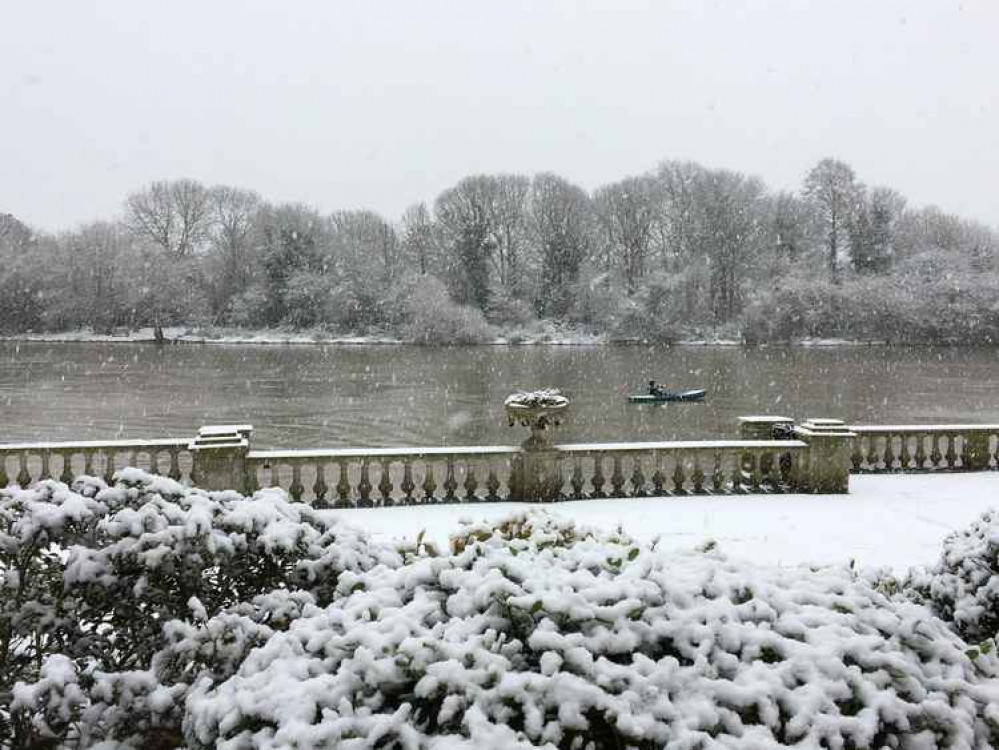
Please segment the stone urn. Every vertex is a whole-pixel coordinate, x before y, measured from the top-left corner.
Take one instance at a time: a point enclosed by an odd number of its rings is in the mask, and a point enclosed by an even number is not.
[[[510,426],[518,425],[529,427],[531,431],[530,437],[521,445],[526,449],[531,450],[543,449],[552,444],[551,431],[561,424],[570,402],[558,389],[544,389],[534,391],[519,391],[510,395],[504,402],[504,406]]]

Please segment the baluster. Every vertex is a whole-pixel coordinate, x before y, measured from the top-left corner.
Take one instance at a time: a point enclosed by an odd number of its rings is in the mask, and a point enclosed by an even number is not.
[[[437,487],[434,474],[433,464],[429,458],[426,462],[426,470],[424,480],[422,484],[422,488],[425,494],[424,501],[430,503],[437,502],[434,494]]]
[[[128,453],[127,464],[128,467],[138,467],[137,463],[137,459],[136,452],[133,450]]]
[[[592,498],[604,498],[608,496],[602,491],[606,481],[602,470],[603,458],[602,454],[596,453],[594,456],[594,473],[591,482],[593,487]]]
[[[62,458],[62,470],[59,478],[61,482],[68,485],[72,483],[74,478],[72,467],[72,461],[73,451],[65,451],[60,454]]]
[[[867,462],[869,471],[874,471],[878,470],[879,458],[876,448],[877,437],[874,433],[867,436],[868,446]]]
[[[961,434],[961,468],[967,471],[971,463],[971,458],[970,441],[967,434]]]
[[[896,457],[894,450],[894,435],[890,433],[885,436],[885,448],[883,458],[886,471],[893,471]]]
[[[172,448],[169,450],[170,454],[170,468],[168,477],[176,481],[180,481],[181,477],[181,472],[179,462],[179,455],[180,451],[179,448]]]
[[[329,488],[325,479],[325,463],[321,460],[317,460],[315,465],[316,473],[316,478],[313,486],[314,500],[314,506],[320,508],[325,508],[327,505],[325,498]]]
[[[952,433],[946,434],[948,445],[945,456],[948,469],[953,469],[955,466],[957,457],[956,448],[956,435]]]
[[[684,488],[684,484],[686,477],[683,466],[684,460],[682,452],[675,454],[674,469],[672,476],[674,487],[673,494],[680,495],[688,494]]]
[[[613,497],[623,497],[623,488],[625,480],[622,470],[621,463],[621,458],[619,454],[612,455],[613,465],[613,469],[611,479],[611,484]]]
[[[39,478],[39,482],[51,478],[49,462],[50,456],[50,451],[46,449],[43,449],[40,454],[41,462],[41,468]]]
[[[645,485],[645,479],[641,465],[641,458],[636,453],[633,457],[633,471],[631,476],[632,492],[632,497],[642,497],[646,496]]]
[[[19,456],[19,471],[16,477],[16,482],[21,488],[25,488],[31,483],[31,477],[27,467],[27,452],[22,451]]]
[[[111,485],[113,482],[115,470],[115,459],[118,452],[111,450],[104,451],[105,467],[103,478],[106,484]]]
[[[761,487],[761,462],[759,453],[755,450],[748,454],[749,462],[749,467],[750,485],[753,492],[758,493]]]
[[[999,468],[999,436],[995,435],[990,435],[990,446],[994,441],[995,447],[994,451],[990,449],[992,455],[993,463],[995,468]]]
[[[414,501],[412,495],[415,485],[412,475],[412,460],[408,458],[403,459],[404,467],[403,479],[400,486],[404,494],[403,503],[410,506]]]
[[[791,486],[793,489],[794,479],[794,475],[793,471],[796,454],[789,451],[787,451],[780,454],[778,458],[779,473],[775,479],[777,486],[775,489],[782,489],[786,486]]]
[[[484,499],[490,502],[496,502],[500,500],[498,493],[501,483],[494,468],[490,466],[486,483],[486,487],[488,492]]]
[[[446,475],[445,480],[442,486],[445,491],[443,502],[448,503],[457,503],[457,497],[454,492],[458,485],[455,478],[453,457],[448,456],[446,460]]]
[[[338,462],[338,481],[336,486],[336,490],[338,498],[336,506],[341,508],[350,507],[351,503],[349,499],[351,488],[348,475],[348,467],[345,459]]]
[[[701,465],[701,457],[699,452],[695,452],[692,476],[693,490],[695,494],[703,494],[704,490],[704,483],[705,475]]]
[[[583,492],[584,482],[582,467],[582,458],[577,455],[572,458],[574,466],[571,481],[571,485],[573,489],[573,499],[582,499],[584,496]]]
[[[465,502],[476,502],[480,499],[476,496],[475,492],[478,486],[477,480],[475,476],[474,467],[470,461],[466,465],[466,478],[463,485],[466,492],[465,497]]]
[[[722,467],[723,461],[722,454],[719,450],[714,453],[714,468],[712,474],[712,489],[714,493],[720,493],[723,491],[724,481],[724,475]]]
[[[940,433],[932,433],[932,442],[930,459],[931,463],[931,468],[936,469],[941,468],[941,462],[943,457],[940,450]]]
[[[93,476],[93,463],[94,451],[84,449],[84,463],[83,474],[89,476]]]
[[[745,478],[743,472],[743,468],[741,464],[741,458],[737,455],[734,460],[731,475],[731,482],[732,486],[731,490],[733,494],[743,494],[745,491]]]
[[[358,486],[358,507],[372,507],[373,504],[370,499],[370,494],[373,487],[369,478],[369,463],[368,459],[361,459],[360,480]]]
[[[916,449],[915,454],[916,470],[923,470],[925,467],[926,458],[925,445],[926,434],[921,432],[916,434]]]
[[[295,502],[300,501],[304,490],[304,487],[301,481],[301,464],[297,461],[293,460],[291,464],[292,472],[292,481],[289,487],[288,491]]]
[[[10,483],[9,477],[6,468],[6,462],[7,454],[3,453],[0,453],[0,489],[7,487]]]
[[[904,471],[910,468],[910,464],[912,459],[912,455],[909,448],[910,435],[902,432],[900,436],[901,441],[900,470]]]
[[[381,505],[386,507],[394,505],[391,495],[393,488],[393,484],[389,475],[391,461],[385,460],[381,460],[381,475],[378,487],[379,492],[381,496]]]
[[[853,440],[851,457],[852,469],[855,473],[861,471],[864,457],[861,449],[862,447],[862,436],[858,434]]]
[[[658,451],[654,451],[652,460],[654,469],[651,479],[653,496],[660,497],[664,495],[664,491],[665,475],[663,471],[663,455]]]

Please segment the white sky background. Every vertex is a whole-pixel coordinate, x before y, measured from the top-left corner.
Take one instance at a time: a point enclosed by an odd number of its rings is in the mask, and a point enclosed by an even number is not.
[[[668,157],[759,174],[771,187],[797,189],[807,169],[825,155],[850,162],[864,183],[895,186],[916,205],[932,204],[999,226],[999,2],[992,0],[709,2],[262,2],[0,0],[0,209],[49,231],[119,214],[126,194],[155,179],[186,177],[253,188],[272,201],[303,201],[325,211],[366,206],[394,219],[413,201],[427,200],[468,173],[553,171],[588,188],[647,170]]]

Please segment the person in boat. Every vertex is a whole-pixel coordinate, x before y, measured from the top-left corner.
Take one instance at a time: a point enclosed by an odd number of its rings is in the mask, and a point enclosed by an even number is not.
[[[649,395],[654,396],[661,396],[662,389],[657,386],[655,380],[649,380]]]

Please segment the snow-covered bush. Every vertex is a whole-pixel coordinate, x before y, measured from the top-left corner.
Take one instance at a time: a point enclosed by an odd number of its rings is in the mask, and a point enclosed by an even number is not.
[[[991,748],[999,737],[995,686],[965,654],[965,644],[920,605],[889,599],[846,570],[754,569],[710,553],[663,554],[630,541],[528,518],[504,522],[498,530],[472,525],[455,536],[454,555],[419,558],[404,566],[343,574],[351,590],[331,608],[298,619],[248,656],[235,676],[219,684],[200,683],[188,696],[185,734],[189,746],[239,748],[317,747],[344,748],[686,748]]]
[[[262,644],[294,618],[334,600],[342,571],[363,571],[382,563],[399,566],[399,554],[371,546],[358,533],[327,522],[306,505],[288,502],[284,492],[263,490],[252,498],[188,489],[173,481],[128,468],[118,474],[114,487],[85,476],[71,487],[49,480],[30,490],[0,489],[0,692],[17,695],[8,711],[0,706],[0,744],[29,748],[67,735],[122,739],[121,730],[142,735],[140,746],[155,746],[152,734],[178,739],[184,694],[192,681],[229,678],[252,647]]]
[[[924,606],[896,596],[885,572],[761,568],[728,560],[711,544],[688,554],[664,553],[623,535],[583,528],[545,513],[518,514],[491,524],[466,522],[452,535],[449,553],[422,541],[398,547],[375,543],[273,489],[249,497],[191,489],[133,470],[124,470],[112,487],[87,477],[69,487],[50,480],[31,490],[0,489],[0,695],[0,746],[7,748],[315,748],[429,750],[536,748],[835,748],[839,750],[953,748],[980,750],[999,746],[999,659],[977,653]]]
[[[936,565],[928,570],[913,571],[908,584],[915,596],[929,605],[940,618],[950,623],[955,631],[971,644],[985,643],[999,635],[999,511],[989,510],[967,528],[950,534],[944,541],[942,555]]]

